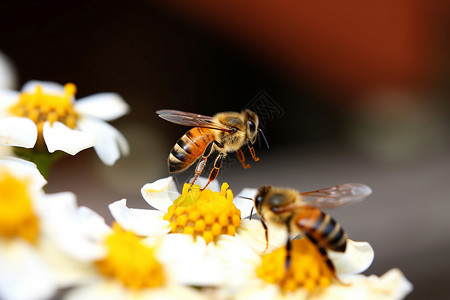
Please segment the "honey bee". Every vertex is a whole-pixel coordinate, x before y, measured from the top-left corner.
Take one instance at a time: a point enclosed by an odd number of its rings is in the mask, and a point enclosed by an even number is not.
[[[260,217],[262,225],[265,230],[266,246],[266,251],[268,247],[268,231],[266,223],[270,223],[278,225],[286,226],[288,233],[288,238],[286,246],[287,253],[285,262],[286,270],[289,269],[291,256],[290,252],[291,248],[291,242],[290,237],[292,233],[302,234],[314,244],[315,244],[331,271],[335,274],[335,268],[332,262],[328,257],[326,250],[331,250],[345,253],[347,240],[347,235],[339,223],[338,223],[328,214],[320,210],[322,209],[339,207],[346,204],[358,202],[362,200],[371,194],[371,189],[367,185],[356,183],[348,183],[331,187],[308,192],[301,193],[293,189],[276,187],[265,185],[259,188],[254,200],[254,205],[257,213]],[[306,201],[305,197],[313,197],[311,201]]]
[[[241,112],[220,112],[211,117],[198,114],[174,110],[158,110],[156,113],[162,118],[166,120],[180,125],[195,126],[184,134],[177,142],[170,152],[168,159],[168,165],[170,173],[182,172],[191,166],[194,162],[198,160],[195,170],[195,176],[191,184],[191,187],[202,172],[206,164],[208,157],[215,151],[219,152],[215,160],[206,185],[202,189],[206,188],[210,182],[216,178],[221,167],[224,157],[231,152],[236,152],[241,163],[244,168],[248,168],[251,166],[245,163],[245,156],[241,149],[245,144],[249,149],[252,157],[254,161],[260,161],[256,155],[253,146],[257,138],[258,132],[262,134],[262,130],[258,128],[259,122],[258,116],[250,110],[246,109]]]

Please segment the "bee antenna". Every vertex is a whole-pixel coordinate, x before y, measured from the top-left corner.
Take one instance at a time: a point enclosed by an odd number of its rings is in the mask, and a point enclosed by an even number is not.
[[[258,128],[258,130],[260,134],[263,138],[267,147],[267,149],[269,149],[269,145],[267,140],[262,130],[260,129],[262,128]]]
[[[254,206],[252,206],[249,218],[251,220],[252,218]],[[254,201],[254,199],[252,198],[241,196],[238,197],[249,200]]]

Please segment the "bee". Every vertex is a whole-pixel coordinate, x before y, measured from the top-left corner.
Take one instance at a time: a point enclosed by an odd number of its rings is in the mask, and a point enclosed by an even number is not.
[[[182,172],[191,166],[194,162],[198,160],[195,170],[195,176],[191,184],[191,187],[202,172],[210,155],[215,151],[219,152],[215,160],[206,185],[202,189],[206,188],[210,182],[216,178],[222,165],[223,159],[229,152],[236,152],[241,163],[244,168],[250,168],[249,164],[245,163],[245,156],[241,149],[245,144],[249,148],[251,156],[255,162],[259,160],[253,147],[258,135],[258,132],[262,134],[267,145],[267,142],[259,127],[259,120],[257,114],[248,109],[246,109],[241,112],[220,112],[211,117],[198,114],[174,110],[158,110],[156,113],[162,118],[166,120],[180,125],[195,126],[184,134],[177,142],[170,152],[168,159],[168,165],[170,173]]]
[[[331,271],[335,274],[335,268],[332,262],[328,257],[326,250],[331,250],[339,252],[346,252],[347,235],[339,223],[338,223],[328,214],[320,209],[335,208],[346,204],[358,202],[362,200],[371,194],[371,189],[367,185],[356,183],[348,183],[331,187],[308,192],[301,193],[293,189],[276,187],[265,185],[259,188],[254,200],[254,206],[261,220],[262,225],[265,231],[266,245],[266,251],[268,247],[268,231],[266,223],[271,223],[277,225],[287,226],[288,238],[286,245],[287,253],[285,263],[286,270],[289,269],[291,256],[291,243],[290,236],[294,233],[303,235],[314,244],[315,244]],[[312,200],[306,201],[305,197],[311,197]]]

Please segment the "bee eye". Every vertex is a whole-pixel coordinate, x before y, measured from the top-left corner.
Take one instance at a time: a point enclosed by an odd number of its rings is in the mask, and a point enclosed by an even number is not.
[[[256,127],[253,121],[249,120],[248,124],[251,132],[255,131],[256,129]]]
[[[258,195],[255,199],[255,206],[257,209],[260,205],[263,199],[263,197],[261,194],[259,197]]]

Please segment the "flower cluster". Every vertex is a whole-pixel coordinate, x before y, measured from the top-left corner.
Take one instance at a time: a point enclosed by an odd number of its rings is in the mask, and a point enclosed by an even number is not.
[[[124,115],[128,110],[128,106],[120,96],[114,93],[102,93],[89,96],[75,101],[76,86],[70,82],[63,86],[50,82],[31,81],[26,83],[20,92],[0,88],[0,145],[32,148],[32,153],[47,151],[52,153],[58,150],[73,155],[82,150],[93,147],[102,161],[108,165],[113,165],[121,154],[128,154],[129,150],[128,143],[120,132],[104,121],[111,121]]]
[[[301,236],[292,239],[288,250],[285,242],[290,238],[285,227],[270,226],[266,232],[260,220],[251,217],[255,193],[256,189],[246,189],[235,196],[228,184],[214,181],[204,190],[200,189],[207,179],[199,178],[196,185],[185,184],[179,192],[171,176],[142,186],[141,194],[150,207],[146,209],[128,208],[125,199],[110,203],[109,209],[114,219],[114,224],[108,225],[101,216],[89,208],[77,205],[75,195],[69,192],[48,194],[43,191],[46,181],[39,171],[41,160],[34,160],[38,165],[23,159],[12,157],[11,151],[0,155],[0,299],[46,299],[57,294],[64,299],[335,299],[401,299],[412,290],[412,286],[398,269],[392,269],[381,277],[361,275],[372,263],[374,255],[372,247],[366,242],[356,242],[348,239],[345,252],[324,251],[309,239]],[[25,84],[21,92],[0,89],[0,145],[11,147],[22,157],[46,157],[57,151],[73,155],[86,148],[93,147],[102,161],[111,166],[122,154],[128,154],[128,144],[120,132],[105,122],[123,116],[129,108],[121,97],[112,93],[98,94],[74,101],[76,86],[70,83],[63,86],[54,83],[33,81]],[[287,265],[287,250],[291,256]]]

